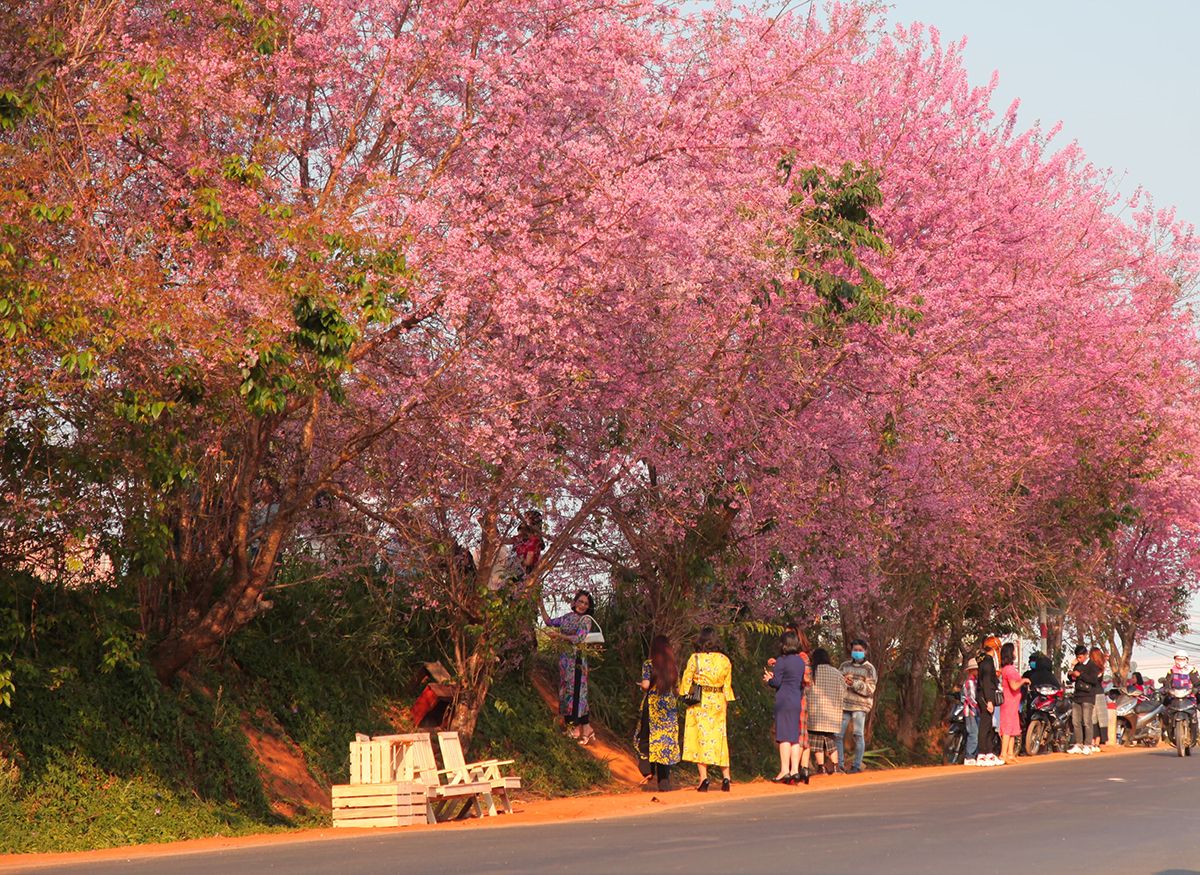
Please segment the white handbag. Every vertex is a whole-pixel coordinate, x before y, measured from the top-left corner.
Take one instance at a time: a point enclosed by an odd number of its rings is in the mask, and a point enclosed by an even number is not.
[[[604,635],[599,625],[596,621],[594,617],[588,616],[594,631],[589,632],[584,639],[583,643],[589,645],[601,645],[605,643]]]

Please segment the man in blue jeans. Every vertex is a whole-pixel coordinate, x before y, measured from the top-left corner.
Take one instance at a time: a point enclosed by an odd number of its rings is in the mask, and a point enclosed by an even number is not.
[[[854,765],[847,771],[852,774],[862,771],[865,748],[865,726],[866,718],[872,707],[877,681],[877,674],[873,665],[866,660],[866,642],[859,638],[852,640],[850,648],[851,659],[843,663],[840,669],[846,683],[841,730],[837,736],[839,762],[844,765],[846,761],[844,742],[846,732],[851,725],[856,746]]]

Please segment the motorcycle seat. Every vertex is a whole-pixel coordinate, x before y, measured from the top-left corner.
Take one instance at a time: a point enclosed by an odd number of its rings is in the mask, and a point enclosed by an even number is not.
[[[1159,706],[1152,700],[1145,700],[1137,703],[1135,710],[1138,713],[1146,713],[1154,710]]]

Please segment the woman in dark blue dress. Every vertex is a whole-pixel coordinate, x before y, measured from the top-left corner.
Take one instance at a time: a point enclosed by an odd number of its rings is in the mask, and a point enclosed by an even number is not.
[[[807,782],[807,776],[801,777],[800,770],[801,749],[799,728],[803,694],[803,684],[806,666],[803,657],[799,656],[800,644],[797,634],[788,630],[781,637],[781,655],[772,668],[765,669],[763,678],[776,692],[774,712],[776,741],[779,745],[781,769],[774,781],[784,783]]]

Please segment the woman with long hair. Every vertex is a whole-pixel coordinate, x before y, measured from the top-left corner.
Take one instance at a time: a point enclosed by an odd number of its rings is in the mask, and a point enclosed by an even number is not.
[[[997,711],[997,694],[1000,690],[998,673],[1000,641],[996,636],[988,636],[984,641],[978,659],[979,671],[977,693],[977,701],[979,705],[979,755],[976,762],[985,765],[996,765],[1003,764],[1003,760],[996,756],[999,746],[998,736],[994,728],[999,718]]]
[[[1108,722],[1108,698],[1104,691],[1103,684],[1103,677],[1108,659],[1100,647],[1092,646],[1089,656],[1090,661],[1096,665],[1101,679],[1095,700],[1094,713],[1096,724],[1096,738],[1097,744],[1093,746],[1093,753],[1099,753],[1109,742]]]
[[[557,618],[550,618],[543,605],[539,604],[542,615],[552,635],[569,645],[560,652],[559,663],[560,674],[559,695],[560,714],[567,728],[568,734],[582,745],[587,745],[595,738],[594,731],[590,725],[588,702],[588,666],[586,656],[581,647],[586,637],[593,629],[594,600],[589,591],[579,589],[571,601],[571,611]]]
[[[763,680],[776,691],[774,710],[775,718],[775,736],[780,755],[780,772],[773,780],[778,783],[808,782],[808,775],[800,773],[800,726],[806,662],[799,654],[801,645],[797,633],[789,630],[783,633],[780,640],[781,654],[773,666],[764,669]]]
[[[830,774],[838,767],[837,735],[841,727],[846,686],[843,676],[832,663],[828,650],[818,647],[812,654],[812,685],[806,689],[804,699],[807,704],[808,718],[808,736],[818,773],[823,769]]]
[[[1001,758],[1005,763],[1015,760],[1015,745],[1017,737],[1021,734],[1020,717],[1019,712],[1023,688],[1031,683],[1030,679],[1021,677],[1016,666],[1015,645],[1010,642],[1004,644],[1000,651],[1001,672],[1000,679],[1004,697],[1000,706],[999,729],[1001,740]]]
[[[715,766],[721,769],[723,778],[721,790],[730,791],[730,775],[726,717],[727,703],[735,699],[731,683],[731,662],[721,651],[717,632],[711,627],[705,627],[698,636],[695,651],[688,661],[680,681],[678,695],[687,695],[694,682],[701,688],[701,701],[688,707],[685,722],[683,759],[696,764],[701,779],[697,789],[700,793],[709,791],[708,766]]]
[[[658,791],[666,792],[673,789],[670,779],[671,768],[680,761],[678,698],[676,692],[678,669],[674,651],[666,635],[658,635],[652,640],[649,659],[643,662],[640,687],[644,692],[638,729],[634,739],[640,758],[648,762],[651,770],[650,777]]]

